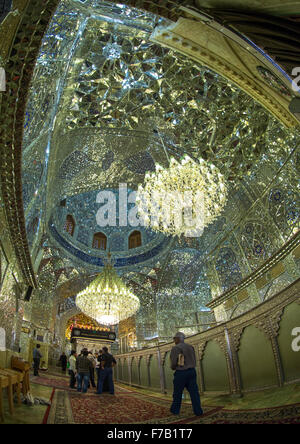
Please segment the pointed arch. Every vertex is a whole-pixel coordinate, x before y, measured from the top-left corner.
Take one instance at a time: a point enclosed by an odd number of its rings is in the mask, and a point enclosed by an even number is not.
[[[70,234],[72,236],[74,235],[75,225],[75,221],[73,217],[73,216],[68,214],[66,218],[65,224],[64,226],[64,230]]]
[[[128,241],[128,248],[131,249],[139,247],[142,245],[142,239],[141,232],[136,230],[130,234]]]
[[[102,250],[106,250],[107,246],[107,238],[105,234],[101,232],[97,232],[99,233],[95,233],[93,237],[93,248]]]

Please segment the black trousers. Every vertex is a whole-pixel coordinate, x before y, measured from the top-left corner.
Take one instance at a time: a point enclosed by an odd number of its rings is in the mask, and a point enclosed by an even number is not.
[[[39,375],[38,371],[39,373],[40,358],[35,358],[33,359],[34,363],[34,376],[38,376]]]
[[[76,380],[75,374],[73,370],[69,370],[70,380],[70,388],[75,388]]]

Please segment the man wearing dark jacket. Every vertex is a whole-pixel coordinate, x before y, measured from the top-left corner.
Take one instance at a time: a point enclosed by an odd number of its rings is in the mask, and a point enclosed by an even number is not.
[[[61,356],[60,357],[59,361],[61,362],[62,370],[63,373],[66,373],[67,361],[67,357],[65,353],[63,352]]]
[[[78,356],[76,360],[77,380],[77,391],[80,392],[86,393],[87,392],[90,376],[90,372],[93,367],[93,365],[91,361],[88,357],[88,351],[87,349],[83,349],[80,356]]]
[[[103,352],[101,360],[101,365],[102,369],[99,373],[99,380],[98,385],[97,394],[102,394],[103,388],[103,383],[106,377],[108,378],[109,389],[109,393],[113,395],[114,393],[113,371],[112,369],[116,362],[115,358],[110,354],[108,353],[108,349],[107,347],[103,347]]]
[[[203,414],[200,401],[200,397],[196,379],[197,377],[195,368],[196,366],[196,358],[194,349],[191,345],[184,343],[185,335],[181,332],[177,332],[174,337],[175,346],[172,348],[170,356],[171,364],[171,369],[175,370],[173,384],[174,384],[173,401],[170,412],[176,415],[180,413],[182,398],[182,394],[185,387],[188,390],[191,398],[193,410],[195,415],[199,416]]]

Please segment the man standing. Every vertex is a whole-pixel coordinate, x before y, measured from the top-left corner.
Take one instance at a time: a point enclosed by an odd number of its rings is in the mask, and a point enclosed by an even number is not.
[[[102,356],[103,352],[101,348],[96,358],[96,366],[97,382],[97,391],[98,391],[100,375],[101,368],[101,364]]]
[[[103,383],[106,377],[108,377],[109,390],[110,394],[114,395],[113,369],[112,371],[112,369],[116,362],[115,358],[110,354],[108,353],[108,349],[107,347],[103,347],[103,352],[101,360],[101,367],[102,369],[99,374],[99,380],[98,385],[97,394],[102,394],[103,388]]]
[[[70,388],[74,389],[75,388],[76,380],[75,376],[76,372],[76,358],[77,356],[75,351],[73,349],[71,352],[71,355],[69,359],[69,366],[70,384]]]
[[[77,380],[77,391],[80,392],[86,393],[87,392],[90,376],[90,370],[93,366],[92,362],[88,359],[88,351],[87,349],[83,349],[80,356],[78,356],[76,360]]]
[[[171,369],[175,370],[173,384],[174,384],[173,401],[170,411],[176,415],[180,413],[182,399],[182,395],[184,388],[187,388],[191,398],[193,410],[195,415],[199,416],[203,414],[203,411],[201,407],[200,397],[196,379],[197,377],[195,368],[196,366],[196,358],[194,349],[191,345],[184,343],[185,335],[181,332],[177,332],[174,337],[175,346],[172,348],[170,357],[171,361]]]
[[[37,344],[33,351],[34,370],[34,376],[39,376],[39,372],[40,360],[42,357],[42,355],[39,350],[40,348],[40,344]]]
[[[61,355],[59,360],[60,360],[62,368],[62,372],[65,374],[66,373],[67,361],[67,357],[63,351],[62,355]]]

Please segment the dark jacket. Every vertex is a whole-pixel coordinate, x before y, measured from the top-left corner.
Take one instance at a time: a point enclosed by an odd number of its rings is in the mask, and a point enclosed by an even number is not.
[[[94,369],[93,365],[90,359],[86,356],[81,355],[77,357],[76,362],[76,369],[78,373],[85,373],[89,374],[91,368],[92,371]]]
[[[174,370],[185,370],[196,367],[196,358],[194,348],[189,344],[183,342],[174,346],[171,350],[170,358],[171,364],[171,369]],[[182,366],[178,366],[178,358],[179,354],[183,354],[184,356],[184,365]]]
[[[110,368],[114,365],[112,364],[116,364],[116,361],[112,354],[107,353],[103,353],[101,359],[101,364],[102,368]]]
[[[67,356],[65,355],[61,355],[59,361],[60,359],[61,363],[66,365],[67,363]]]

